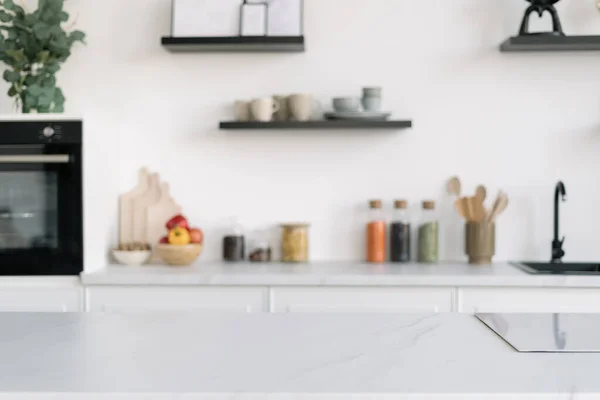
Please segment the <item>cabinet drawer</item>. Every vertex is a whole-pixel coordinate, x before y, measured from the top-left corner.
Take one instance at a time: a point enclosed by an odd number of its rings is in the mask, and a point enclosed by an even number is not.
[[[466,288],[459,289],[458,300],[459,311],[468,313],[479,312],[580,312],[593,313],[600,312],[600,290],[583,288]]]
[[[267,290],[262,288],[192,287],[95,287],[87,289],[87,311],[94,311],[121,312],[174,311],[219,312],[263,312],[266,308]]]
[[[0,312],[78,312],[83,310],[83,292],[82,288],[14,288],[14,289],[3,287],[0,290]]]
[[[337,287],[315,288],[308,287],[304,288],[272,288],[272,311],[277,312],[414,312],[418,313],[429,312],[447,312],[452,311],[453,288],[429,288],[381,287],[377,288],[369,287]]]

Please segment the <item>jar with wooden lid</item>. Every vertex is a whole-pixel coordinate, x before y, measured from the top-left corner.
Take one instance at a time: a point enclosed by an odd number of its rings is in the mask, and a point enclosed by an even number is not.
[[[366,261],[372,263],[381,263],[385,262],[386,256],[386,224],[382,209],[382,200],[371,200],[369,203],[369,214],[366,231],[367,242],[366,245]]]
[[[411,245],[411,228],[410,219],[407,208],[409,203],[405,200],[394,200],[394,212],[391,224],[390,225],[389,239],[390,249],[390,261],[395,262],[409,262],[411,259],[410,255]]]
[[[425,263],[433,263],[438,261],[439,229],[439,225],[437,215],[435,209],[435,201],[423,201],[422,205],[423,211],[418,230],[418,261]]]
[[[303,223],[290,223],[288,224],[281,224],[282,232],[282,262],[299,263],[308,262],[309,256],[309,242],[308,234],[309,224]]]

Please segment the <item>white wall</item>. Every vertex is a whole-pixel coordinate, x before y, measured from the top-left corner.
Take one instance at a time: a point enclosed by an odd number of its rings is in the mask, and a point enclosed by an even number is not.
[[[189,218],[208,232],[204,260],[220,259],[220,220],[233,214],[242,217],[249,227],[271,225],[283,221],[311,221],[312,259],[333,260],[359,260],[363,253],[363,211],[369,198],[381,197],[390,208],[393,198],[405,197],[415,204],[424,198],[442,199],[446,178],[458,173],[468,190],[484,182],[492,194],[501,187],[511,195],[511,205],[498,224],[497,260],[550,257],[553,184],[561,177],[566,184],[570,200],[563,206],[562,225],[568,259],[600,259],[600,83],[600,53],[500,54],[497,45],[517,30],[526,3],[522,0],[368,0],[306,0],[306,54],[169,54],[160,45],[160,37],[170,32],[170,0],[68,0],[68,8],[78,16],[77,27],[88,32],[88,46],[77,48],[58,79],[67,96],[67,112],[85,115],[86,177],[86,269],[91,270],[104,266],[106,249],[117,239],[117,195],[133,186],[139,166],[146,165],[163,174]],[[219,120],[230,119],[232,100],[280,93],[311,92],[324,101],[333,96],[357,94],[363,85],[383,85],[386,107],[398,117],[414,119],[414,129],[395,132],[227,132],[217,130]],[[561,1],[562,24],[569,33],[600,33],[600,16],[592,0]],[[11,112],[11,102],[0,96],[1,112]],[[441,254],[453,259],[460,250]]]

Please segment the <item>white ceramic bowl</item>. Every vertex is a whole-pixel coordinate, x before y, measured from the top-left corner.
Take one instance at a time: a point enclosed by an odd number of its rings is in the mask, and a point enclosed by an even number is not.
[[[342,97],[340,98],[334,98],[332,102],[334,110],[338,112],[358,112],[360,108],[360,99],[353,97]]]
[[[149,261],[151,256],[152,252],[148,250],[138,251],[127,251],[113,250],[112,253],[114,257],[119,263],[124,265],[135,266],[144,264]]]

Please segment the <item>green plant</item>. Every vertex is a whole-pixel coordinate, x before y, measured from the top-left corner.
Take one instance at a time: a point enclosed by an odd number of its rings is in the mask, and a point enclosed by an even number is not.
[[[63,112],[65,99],[62,90],[56,86],[56,74],[71,54],[71,48],[75,42],[84,42],[85,34],[77,30],[68,32],[60,25],[69,20],[69,15],[64,9],[64,0],[38,0],[38,8],[31,13],[11,0],[0,0],[0,60],[11,67],[3,72],[3,79],[11,85],[7,95],[15,98],[17,107],[21,106],[24,113],[35,111],[42,113],[55,112]]]

